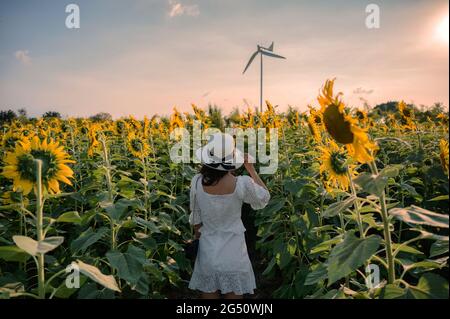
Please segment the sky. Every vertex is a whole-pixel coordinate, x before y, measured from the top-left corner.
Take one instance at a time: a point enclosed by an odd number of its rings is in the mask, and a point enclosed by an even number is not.
[[[360,107],[365,101],[370,105],[401,99],[417,105],[430,105],[439,101],[449,108],[449,80],[448,1],[438,0],[303,0],[85,0],[0,0],[0,110],[26,108],[30,116],[38,116],[49,110],[57,111],[66,116],[88,116],[101,112],[108,112],[116,118],[129,115],[137,117],[169,114],[175,105],[179,111],[191,111],[191,102],[203,108],[212,103],[221,106],[226,114],[236,107],[242,109],[259,104],[259,63],[252,64],[246,73],[241,74],[257,43],[267,47],[274,40],[275,53],[285,56],[287,60],[264,58],[264,99],[268,99],[282,111],[289,105],[305,110],[308,104],[317,105],[316,97],[325,80],[336,77],[336,90],[344,92],[344,100],[351,106]],[[66,6],[72,2],[80,8],[80,29],[66,28]],[[366,28],[366,5],[376,3],[380,9],[380,28]]]

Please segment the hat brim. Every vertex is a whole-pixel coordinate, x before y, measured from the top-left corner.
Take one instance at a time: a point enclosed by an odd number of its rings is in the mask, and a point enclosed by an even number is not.
[[[231,168],[225,167],[221,165],[216,166],[217,164],[221,164],[214,161],[211,157],[208,151],[207,145],[197,149],[195,153],[196,158],[204,165],[216,170],[225,171],[230,171],[235,170],[239,168],[243,165],[244,161],[244,155],[239,149],[235,148],[234,153],[234,158],[233,162],[223,163],[227,166],[234,166]],[[214,166],[209,165],[213,164]]]

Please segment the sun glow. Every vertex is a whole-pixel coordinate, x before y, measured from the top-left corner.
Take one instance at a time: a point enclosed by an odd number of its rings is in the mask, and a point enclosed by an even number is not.
[[[449,43],[449,17],[448,15],[442,19],[436,29],[436,34],[438,38],[442,41],[446,43]]]

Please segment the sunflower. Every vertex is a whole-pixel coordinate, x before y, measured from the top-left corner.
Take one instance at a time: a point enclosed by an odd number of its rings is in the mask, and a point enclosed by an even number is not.
[[[44,188],[51,193],[60,193],[59,182],[62,182],[71,185],[69,178],[73,177],[73,172],[66,164],[75,162],[68,159],[68,155],[57,142],[44,140],[41,142],[36,135],[31,141],[21,141],[17,143],[14,151],[6,153],[4,162],[5,166],[3,169],[2,175],[9,179],[13,179],[13,190],[23,192],[24,195],[28,195],[36,184],[36,166],[34,160],[39,159],[43,162],[42,169],[42,180]]]
[[[387,128],[391,129],[395,129],[399,128],[397,121],[394,114],[388,112],[387,117],[385,120],[385,124]]]
[[[412,109],[408,108],[407,104],[403,101],[402,101],[398,103],[398,108],[400,115],[401,119],[401,123],[403,127],[403,128],[412,130],[416,129],[416,126],[414,122],[414,113]]]
[[[350,183],[349,176],[351,177],[355,176],[355,165],[350,164],[351,160],[346,149],[337,145],[332,139],[327,141],[326,145],[319,146],[318,149],[323,153],[320,157],[320,173],[322,178],[326,178],[325,184],[328,191],[329,187],[342,189],[343,190],[348,190]]]
[[[127,121],[131,127],[135,129],[136,130],[140,130],[141,128],[141,123],[136,119],[132,116],[130,115]]]
[[[297,127],[299,127],[301,122],[300,114],[296,109],[294,113],[293,124]]]
[[[14,133],[11,130],[1,137],[1,145],[3,149],[9,150],[14,149],[17,143],[18,142],[24,139],[22,135],[18,133]]]
[[[27,125],[23,127],[20,130],[21,135],[26,138],[32,138],[35,134],[34,130],[32,125]]]
[[[359,109],[357,109],[355,113],[356,117],[360,123],[365,124],[367,124],[369,121],[368,115],[366,111]]]
[[[441,139],[440,142],[440,156],[441,164],[443,168],[447,175],[449,175],[449,144],[447,140]]]
[[[150,148],[148,144],[144,138],[140,136],[138,136],[133,133],[129,133],[127,137],[127,147],[130,153],[134,156],[138,158],[143,158],[149,155],[150,151]]]
[[[447,117],[449,116],[443,113],[440,113],[435,117],[445,123],[448,122],[449,118]]]
[[[310,116],[307,118],[308,126],[313,137],[316,142],[321,143],[321,132],[322,132],[324,128],[323,119],[322,113],[309,106],[310,108]]]
[[[370,140],[367,134],[367,130],[361,128],[357,125],[358,121],[345,113],[345,104],[339,99],[340,93],[335,96],[333,94],[333,90],[334,80],[327,80],[322,90],[322,94],[317,98],[321,106],[321,112],[323,115],[323,121],[326,129],[336,142],[343,144],[345,144],[350,155],[357,161],[361,163],[366,163],[373,160],[372,152],[376,151],[378,148],[376,144]]]
[[[88,152],[88,156],[91,157],[95,154],[94,153],[100,145],[100,143],[97,138],[97,133],[101,131],[101,126],[98,124],[94,123],[89,125],[87,134],[88,134],[89,143]]]
[[[275,109],[276,105],[275,107],[267,100],[265,101],[267,108],[268,109],[264,112],[260,113],[260,122],[264,128],[278,128],[282,125],[279,116],[277,116]]]
[[[243,113],[240,117],[240,126],[243,128],[253,128],[254,126],[254,115],[252,110],[249,106],[247,110],[247,111]]]
[[[176,128],[182,128],[184,127],[184,123],[182,117],[182,116],[174,106],[173,111],[173,112],[170,118],[170,123],[169,132],[171,132]]]
[[[143,136],[144,138],[148,138],[149,137],[150,125],[150,120],[146,117],[148,116],[144,116],[143,127]]]
[[[7,191],[1,197],[1,199],[4,205],[16,204],[20,204],[21,202],[24,206],[28,206],[29,201],[28,200],[21,192]]]
[[[125,121],[121,119],[119,120],[117,120],[114,124],[114,128],[115,132],[117,135],[121,135],[125,133],[129,128],[129,124]]]

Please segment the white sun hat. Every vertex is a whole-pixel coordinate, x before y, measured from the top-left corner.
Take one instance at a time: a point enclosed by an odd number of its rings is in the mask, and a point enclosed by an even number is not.
[[[234,138],[230,134],[220,133],[216,133],[211,135],[208,143],[204,146],[196,150],[195,155],[202,164],[214,169],[224,171],[230,171],[241,167],[244,162],[244,156],[242,152],[235,147]]]

